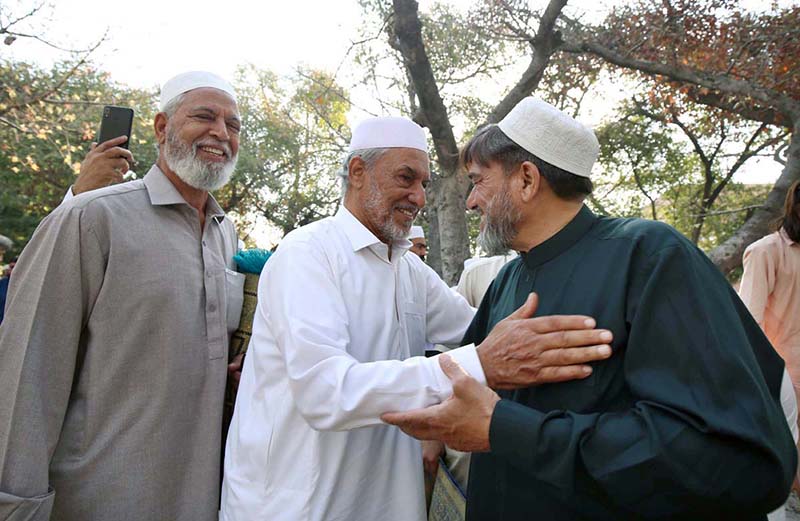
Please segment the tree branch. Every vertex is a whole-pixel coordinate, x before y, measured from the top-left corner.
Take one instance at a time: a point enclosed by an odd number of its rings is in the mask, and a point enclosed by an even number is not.
[[[531,41],[533,53],[529,66],[515,85],[489,115],[485,123],[496,123],[508,114],[515,105],[536,90],[552,55],[562,44],[561,34],[555,30],[556,22],[568,0],[550,0],[541,19],[537,32]]]
[[[584,52],[594,54],[615,65],[653,75],[659,75],[675,81],[697,85],[728,94],[750,97],[767,105],[774,107],[788,116],[793,120],[800,118],[800,103],[792,98],[777,91],[760,86],[748,81],[734,78],[726,75],[697,70],[681,66],[636,59],[619,53],[614,50],[595,41],[585,40],[578,42],[569,42],[562,44],[561,49],[568,52]]]

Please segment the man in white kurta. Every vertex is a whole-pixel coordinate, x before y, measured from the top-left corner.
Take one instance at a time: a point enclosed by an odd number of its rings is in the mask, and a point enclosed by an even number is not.
[[[426,341],[448,344],[459,343],[475,311],[415,255],[406,254],[412,243],[404,238],[393,242],[391,250],[342,205],[336,215],[289,233],[262,272],[250,351],[246,360],[228,440],[221,519],[232,520],[425,520],[421,443],[380,421],[380,414],[388,410],[417,408],[442,401],[451,393],[451,385],[435,358],[422,357]],[[473,375],[483,381],[483,373],[473,345],[450,352]]]
[[[406,118],[371,118],[355,129],[346,165],[349,188],[337,214],[289,233],[262,272],[252,336],[227,442],[221,512],[223,521],[421,521],[425,519],[421,443],[380,421],[382,412],[414,409],[441,402],[452,394],[452,386],[436,359],[422,356],[425,343],[458,344],[475,311],[408,248],[411,223],[425,202],[424,187],[431,175],[423,130]],[[448,352],[477,381],[506,385],[496,379],[496,368],[507,360],[518,360],[532,351],[528,340],[539,333],[516,323],[507,330],[524,339],[513,356],[497,356],[493,346],[510,346],[510,339],[482,344],[480,354],[472,344]],[[601,332],[577,332],[591,359],[605,358],[596,348]],[[564,347],[565,336],[555,334],[552,347]],[[594,326],[581,317],[581,329]]]
[[[316,520],[416,520],[425,518],[420,442],[379,421],[380,413],[397,408],[414,408],[441,401],[450,394],[450,385],[435,359],[421,357],[426,338],[437,343],[458,343],[474,313],[465,301],[451,292],[440,278],[415,255],[404,255],[411,242],[395,244],[390,262],[387,248],[342,206],[336,216],[307,226],[287,236],[262,273],[250,352],[245,364],[227,447],[225,483],[223,487],[223,519]],[[473,347],[451,352],[472,375],[483,376]]]

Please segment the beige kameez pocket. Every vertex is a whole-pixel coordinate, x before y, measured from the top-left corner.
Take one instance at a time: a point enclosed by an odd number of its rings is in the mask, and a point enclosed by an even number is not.
[[[244,274],[225,268],[225,284],[226,306],[226,323],[228,335],[232,333],[238,328],[242,310],[244,295],[244,288],[245,278]]]

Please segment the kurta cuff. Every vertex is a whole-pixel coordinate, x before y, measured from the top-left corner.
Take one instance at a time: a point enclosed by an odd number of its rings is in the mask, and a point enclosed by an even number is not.
[[[474,344],[470,344],[448,351],[446,354],[461,365],[466,372],[472,377],[478,381],[483,385],[487,384],[485,375],[483,370]],[[443,378],[449,382],[449,378],[444,373],[441,369],[438,360],[436,360],[437,376]],[[453,384],[449,384],[451,388]]]
[[[14,495],[0,491],[0,519],[8,521],[47,521],[49,520],[54,500],[55,492],[51,488],[47,494],[28,498]]]

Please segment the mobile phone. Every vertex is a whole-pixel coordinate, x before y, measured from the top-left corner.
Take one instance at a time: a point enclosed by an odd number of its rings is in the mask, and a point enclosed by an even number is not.
[[[103,110],[103,114],[99,132],[97,138],[97,143],[99,144],[111,139],[125,135],[129,139],[119,146],[127,149],[130,139],[134,112],[132,108],[113,106],[105,106]]]

